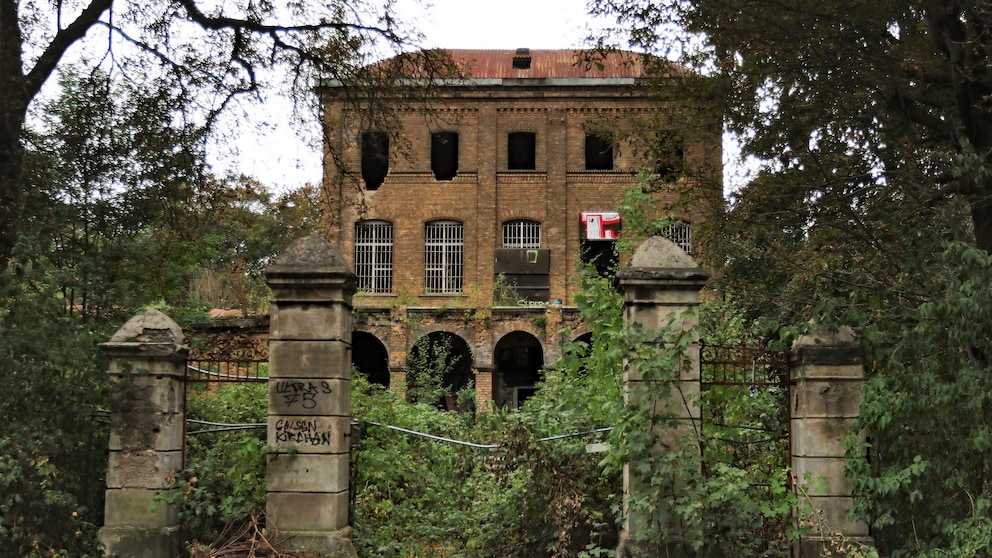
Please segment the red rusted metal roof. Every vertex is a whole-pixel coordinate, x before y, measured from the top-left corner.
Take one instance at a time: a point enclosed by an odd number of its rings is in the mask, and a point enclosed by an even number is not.
[[[642,77],[643,67],[641,56],[635,53],[568,50],[531,50],[527,49],[497,50],[445,49],[451,58],[465,73],[467,77],[476,79],[495,78],[632,78]],[[518,59],[518,66],[530,66],[526,68],[515,67],[514,59]],[[523,61],[529,58],[529,65]]]

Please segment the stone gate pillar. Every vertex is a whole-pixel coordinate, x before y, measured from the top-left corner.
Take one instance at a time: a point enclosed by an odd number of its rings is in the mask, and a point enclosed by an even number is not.
[[[802,537],[793,548],[793,556],[809,558],[840,555],[831,549],[831,540],[837,542],[841,539],[871,545],[871,540],[866,523],[851,521],[846,515],[852,504],[853,481],[844,474],[847,460],[843,443],[858,416],[864,382],[863,355],[850,328],[845,327],[833,332],[820,324],[794,341],[791,353],[791,379],[794,383],[791,396],[792,467],[797,480],[797,488],[805,492],[813,508],[814,527],[810,535]]]
[[[315,552],[330,556],[355,556],[349,523],[349,456],[351,378],[352,300],[356,288],[353,274],[327,241],[318,235],[295,240],[264,273],[272,292],[270,315],[270,366],[268,386],[268,444],[276,449],[269,456],[267,470],[267,527],[273,531],[281,544],[291,549]]]
[[[165,490],[168,474],[181,470],[185,413],[183,386],[188,349],[183,343],[184,334],[175,322],[158,310],[149,309],[129,320],[109,341],[99,346],[108,359],[111,382],[111,414],[109,466],[106,479],[105,523],[98,533],[107,555],[143,558],[172,558],[181,556],[182,542],[178,517],[173,506],[155,502],[156,494],[168,498],[171,491]]]
[[[698,451],[697,441],[691,437],[694,422],[699,422],[698,396],[700,377],[699,347],[696,329],[698,318],[696,311],[700,303],[700,292],[709,276],[694,260],[675,244],[663,237],[651,237],[636,250],[629,265],[617,274],[624,303],[624,319],[626,324],[639,324],[644,331],[673,327],[692,332],[694,342],[685,350],[684,359],[685,365],[680,368],[678,377],[657,386],[658,390],[672,390],[672,398],[665,401],[666,408],[651,407],[654,412],[674,417],[675,428],[663,423],[655,427],[659,451],[678,451],[677,444],[689,441],[693,451]],[[618,556],[627,557],[679,556],[680,546],[677,540],[672,540],[666,549],[648,548],[636,543],[638,531],[643,521],[637,510],[628,508],[627,516]],[[628,404],[637,404],[634,398],[647,387],[645,380],[636,370],[629,367],[624,376],[625,391]],[[638,489],[637,479],[631,476],[628,464],[624,471],[625,498],[636,498]]]

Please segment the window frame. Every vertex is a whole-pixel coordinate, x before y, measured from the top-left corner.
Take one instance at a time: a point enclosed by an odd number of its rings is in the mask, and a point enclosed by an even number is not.
[[[673,219],[660,228],[659,234],[672,242],[688,254],[692,255],[692,230],[691,223],[687,221],[679,219]]]
[[[391,294],[393,290],[394,256],[394,228],[391,222],[383,220],[363,220],[355,222],[354,261],[354,266],[356,278],[356,287],[359,292],[371,294]]]
[[[425,223],[424,229],[424,294],[459,294],[463,292],[464,278],[464,223],[453,220],[436,220]]]
[[[502,224],[502,248],[509,249],[541,249],[541,223],[530,219],[514,219],[506,221]]]

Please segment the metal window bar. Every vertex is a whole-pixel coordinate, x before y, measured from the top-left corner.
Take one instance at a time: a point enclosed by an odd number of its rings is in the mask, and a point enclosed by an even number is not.
[[[527,220],[517,220],[504,223],[503,228],[503,248],[524,249],[540,249],[541,245],[541,235],[540,224],[536,222]]]
[[[392,224],[387,222],[374,221],[356,224],[355,245],[355,267],[357,287],[359,291],[371,293],[392,293],[393,261],[393,231]]]
[[[443,221],[426,224],[425,230],[425,292],[435,294],[458,293],[462,291],[463,269],[463,225],[457,222]]]
[[[662,228],[661,235],[670,240],[688,254],[692,254],[692,246],[691,227],[689,223],[679,221],[675,221]]]

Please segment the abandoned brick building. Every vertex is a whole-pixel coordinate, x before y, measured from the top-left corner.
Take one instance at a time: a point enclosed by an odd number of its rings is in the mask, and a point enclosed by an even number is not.
[[[438,80],[429,107],[398,99],[390,129],[381,129],[356,107],[349,91],[332,81],[321,87],[326,133],[324,234],[356,272],[358,291],[354,300],[353,363],[373,381],[401,391],[406,388],[407,359],[418,338],[448,343],[459,357],[446,380],[454,389],[474,384],[477,404],[515,407],[533,392],[546,366],[554,364],[566,343],[589,335],[574,306],[576,266],[584,259],[602,265],[623,225],[616,210],[619,197],[648,169],[660,212],[675,218],[667,235],[690,253],[694,251],[692,232],[720,199],[721,142],[718,123],[685,123],[683,99],[667,97],[643,83],[644,60],[615,52],[591,62],[574,50],[447,50],[465,77]],[[656,141],[665,140],[665,148],[650,150],[639,144],[645,122],[654,127]],[[698,193],[687,203],[683,194],[691,190]]]

